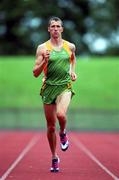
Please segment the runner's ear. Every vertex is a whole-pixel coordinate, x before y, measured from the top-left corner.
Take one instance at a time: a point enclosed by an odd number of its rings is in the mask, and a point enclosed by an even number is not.
[[[49,27],[48,28],[48,32],[50,32]]]
[[[65,31],[64,30],[63,26],[61,32]]]

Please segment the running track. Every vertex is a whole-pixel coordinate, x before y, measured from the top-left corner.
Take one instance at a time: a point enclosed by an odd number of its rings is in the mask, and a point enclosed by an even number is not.
[[[93,133],[95,132],[90,133],[80,132],[82,133],[74,132],[69,132],[70,146],[69,150],[66,152],[62,152],[59,147],[59,144],[57,144],[57,149],[60,159],[60,173],[54,173],[48,172],[51,164],[50,153],[45,132],[40,132],[28,131],[26,132],[22,131],[15,132],[17,131],[1,131],[0,134],[0,180],[110,180],[114,179],[115,180],[119,180],[119,133]]]

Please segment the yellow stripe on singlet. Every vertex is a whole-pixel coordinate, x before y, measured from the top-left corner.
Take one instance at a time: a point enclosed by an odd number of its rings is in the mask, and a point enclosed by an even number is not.
[[[53,50],[52,46],[49,40],[48,41],[47,40],[45,44],[48,50],[51,51]]]
[[[71,51],[69,47],[68,42],[65,40],[63,40],[63,48],[67,51],[69,55],[71,55]],[[53,48],[49,40],[47,41],[45,42],[47,43],[45,43],[48,50],[51,50],[49,51],[53,50]]]
[[[71,57],[72,53],[70,49],[67,41],[65,40],[63,40],[63,48],[66,50],[70,57],[70,64],[71,62]],[[49,40],[48,41],[47,40],[45,44],[48,50],[51,51],[53,50],[53,48]]]
[[[71,55],[71,51],[69,47],[68,42],[65,40],[64,39],[63,47],[68,53],[70,57]]]

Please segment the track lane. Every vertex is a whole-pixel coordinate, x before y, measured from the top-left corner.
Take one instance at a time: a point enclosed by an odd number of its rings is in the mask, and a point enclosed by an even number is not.
[[[107,154],[107,148],[104,152],[105,147],[104,144],[108,142],[109,144],[108,148],[110,147],[110,143],[108,141],[108,133],[106,138],[105,134],[95,133],[81,133],[69,132],[70,146],[69,150],[66,152],[62,152],[60,149],[58,143],[57,146],[58,153],[59,155],[61,160],[60,167],[60,172],[58,173],[50,173],[49,170],[51,163],[51,156],[45,132],[40,132],[39,134],[40,138],[39,140],[30,151],[27,152],[27,153],[14,169],[12,171],[7,178],[7,180],[27,180],[25,179],[32,180],[50,180],[48,179],[55,180],[59,178],[59,179],[64,180],[68,179],[69,180],[91,180],[93,179],[98,180],[102,179],[105,180],[109,180],[114,179],[111,177],[106,173],[94,162],[80,149],[76,146],[73,139],[71,138],[74,136],[90,149],[93,154],[98,158],[102,158],[102,154],[104,155],[106,156]],[[28,143],[28,139],[30,140],[36,133],[32,132],[32,133],[27,132],[22,135],[18,133],[17,133],[13,135],[20,138],[21,145],[18,143],[22,148],[25,147],[26,143]],[[109,140],[117,147],[116,141],[110,140],[112,137],[110,133]],[[108,155],[106,160],[105,160],[107,164],[105,165],[108,165],[110,158]],[[117,158],[114,158],[114,153],[110,152],[112,156],[112,160]],[[99,152],[101,147],[102,149],[102,153],[101,155]],[[16,152],[15,157],[19,154],[20,153]],[[102,144],[102,139],[104,139],[103,143]],[[15,138],[18,142],[19,142],[17,138]],[[109,170],[113,170],[113,168]],[[7,164],[5,167],[8,166]],[[15,144],[15,139],[14,142]],[[97,145],[98,142],[98,147]],[[114,169],[115,171],[115,166]]]
[[[1,180],[5,179],[1,177],[8,171],[19,156],[19,155],[23,149],[24,149],[26,145],[30,140],[34,134],[35,133],[29,132],[31,133],[23,132],[17,132],[19,133],[13,132],[6,132],[6,135],[2,138],[0,140],[0,147],[1,145],[0,152],[0,180]]]
[[[117,133],[91,133],[81,134],[73,133],[76,135],[72,135],[75,145],[80,149],[90,158],[111,177],[115,180],[119,180],[119,167],[116,165],[119,164],[119,158],[118,160],[119,154],[119,153],[118,149],[119,145],[118,141],[115,141],[119,138],[119,134]]]

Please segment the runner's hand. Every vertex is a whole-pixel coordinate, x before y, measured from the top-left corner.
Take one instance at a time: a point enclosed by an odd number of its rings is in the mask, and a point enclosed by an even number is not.
[[[70,77],[71,75],[71,80],[74,81],[78,78],[77,77],[76,73],[72,72],[71,71]]]
[[[50,56],[50,52],[51,51],[47,50],[43,53],[43,57],[46,63],[48,62]]]

